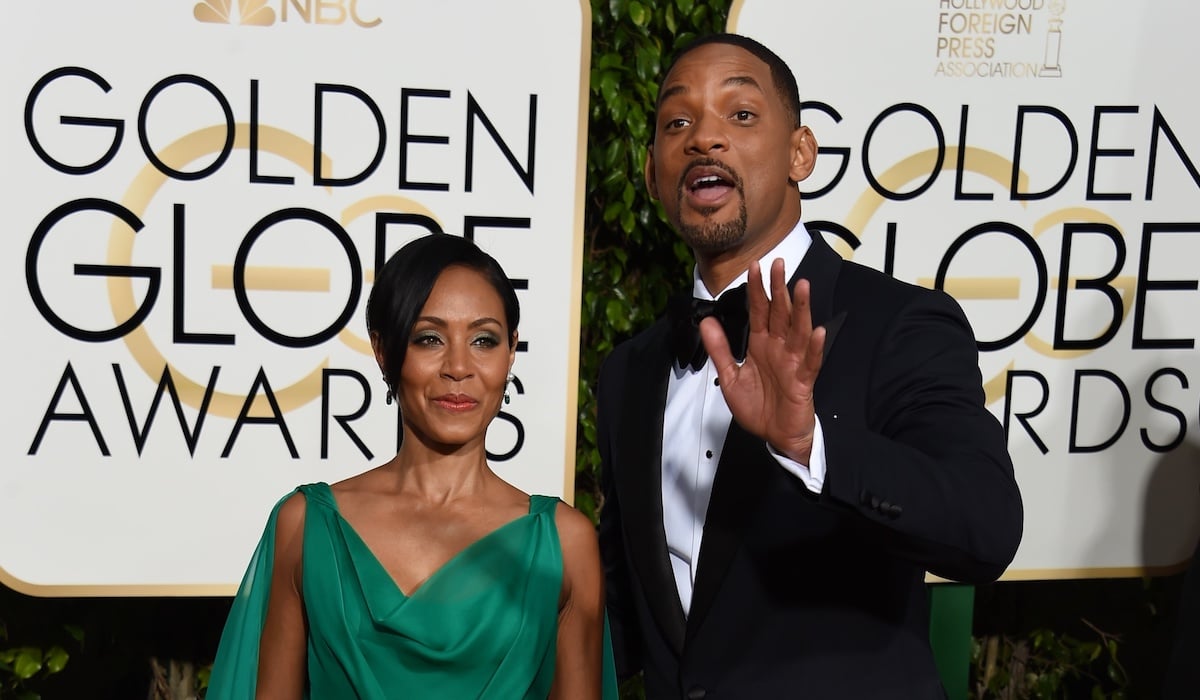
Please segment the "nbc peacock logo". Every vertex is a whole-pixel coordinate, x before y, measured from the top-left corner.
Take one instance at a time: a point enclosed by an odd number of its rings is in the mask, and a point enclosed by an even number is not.
[[[373,19],[365,19],[360,9],[360,0],[269,0],[202,0],[193,6],[193,17],[202,23],[267,27],[278,24],[297,23],[316,25],[337,26],[349,23],[365,29],[373,28],[381,24],[382,19],[376,15]]]
[[[195,5],[193,11],[194,17],[200,22],[219,24],[235,24],[257,26],[270,26],[276,23],[276,14],[273,8],[268,6],[268,0],[237,0],[236,5],[230,0],[203,0]]]

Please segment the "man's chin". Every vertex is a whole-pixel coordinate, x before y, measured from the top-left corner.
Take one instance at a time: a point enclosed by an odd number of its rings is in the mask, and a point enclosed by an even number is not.
[[[735,220],[720,223],[709,221],[699,225],[682,224],[677,227],[678,231],[684,242],[697,253],[712,254],[724,252],[740,244],[744,237],[744,228],[739,221]]]

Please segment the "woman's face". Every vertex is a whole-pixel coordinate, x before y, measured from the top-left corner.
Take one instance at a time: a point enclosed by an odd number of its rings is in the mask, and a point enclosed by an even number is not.
[[[508,374],[514,361],[516,342],[506,324],[504,308],[500,296],[483,275],[466,267],[454,266],[446,269],[439,276],[407,339],[408,345],[397,388],[397,398],[406,428],[426,445],[450,451],[475,443],[482,445],[488,425],[499,412]]]

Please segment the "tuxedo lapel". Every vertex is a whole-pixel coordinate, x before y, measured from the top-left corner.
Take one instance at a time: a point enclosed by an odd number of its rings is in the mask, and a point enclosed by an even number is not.
[[[813,232],[811,245],[788,283],[790,291],[799,279],[807,279],[810,283],[810,302],[813,327],[825,326],[826,332],[824,347],[824,354],[828,357],[845,317],[845,312],[834,313],[834,297],[842,259],[825,241],[820,232]]]
[[[769,470],[780,468],[761,439],[750,434],[733,421],[728,432],[716,473],[704,527],[695,586],[686,629],[688,639],[695,635],[711,606],[740,543],[747,523],[753,515],[770,476]],[[827,358],[846,316],[846,311],[834,313],[834,293],[842,261],[841,257],[816,233],[809,248],[787,285],[791,291],[799,279],[809,279],[812,321],[814,326],[824,326],[826,330],[824,353]]]
[[[740,543],[747,522],[756,509],[756,503],[764,491],[770,465],[763,461],[771,459],[763,442],[732,422],[725,441],[722,454],[714,480],[710,504],[706,515],[693,596],[687,622],[687,638],[694,637],[711,606]]]
[[[633,360],[627,364],[625,381],[634,389],[623,393],[632,399],[621,407],[623,428],[619,434],[626,436],[615,446],[618,453],[614,462],[620,465],[621,475],[619,496],[630,555],[657,623],[677,653],[682,652],[685,620],[669,559],[665,535],[661,492],[661,460],[665,403],[672,358],[668,341],[667,323],[660,323],[652,329],[646,338],[647,342],[632,353]]]

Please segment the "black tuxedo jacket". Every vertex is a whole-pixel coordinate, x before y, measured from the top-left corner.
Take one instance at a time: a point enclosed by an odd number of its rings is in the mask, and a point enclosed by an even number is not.
[[[682,611],[667,553],[660,486],[663,413],[672,357],[666,319],[614,350],[600,373],[598,426],[605,500],[601,512],[600,536],[615,654],[622,678],[644,669],[648,698],[764,699],[789,698],[931,698],[944,696],[929,647],[926,571],[955,580],[984,583],[999,576],[1014,556],[1022,531],[1022,506],[1001,427],[985,407],[973,334],[958,305],[949,296],[903,283],[839,257],[817,234],[793,278],[811,281],[813,324],[827,326],[826,352],[814,393],[825,442],[827,473],[822,493],[814,494],[776,463],[763,442],[732,423],[717,471],[705,523],[690,614]]]

